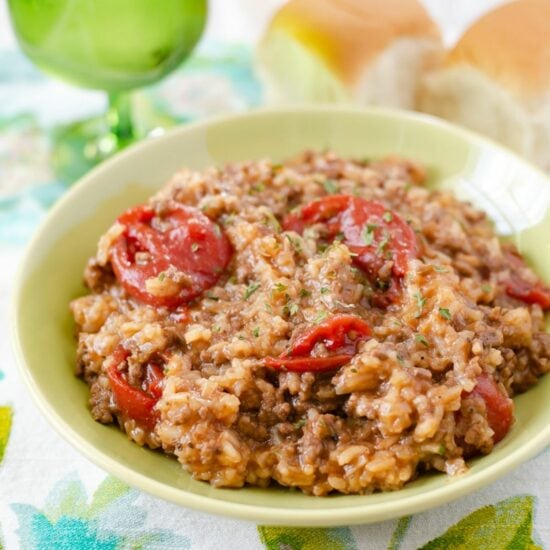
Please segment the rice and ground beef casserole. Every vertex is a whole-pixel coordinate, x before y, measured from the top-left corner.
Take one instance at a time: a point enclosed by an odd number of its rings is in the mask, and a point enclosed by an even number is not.
[[[466,470],[465,459],[489,451],[513,426],[513,396],[531,387],[550,367],[550,335],[544,331],[543,311],[550,308],[550,293],[511,245],[500,243],[484,213],[446,193],[425,189],[423,168],[412,162],[395,158],[374,162],[343,159],[331,152],[307,152],[280,166],[264,160],[178,173],[148,203],[125,211],[100,240],[97,253],[86,266],[85,281],[91,293],[71,302],[78,333],[78,373],[90,386],[91,413],[99,423],[117,423],[136,443],[173,454],[194,477],[218,487],[268,486],[272,481],[316,495],[396,490],[423,471],[435,469],[455,476]]]

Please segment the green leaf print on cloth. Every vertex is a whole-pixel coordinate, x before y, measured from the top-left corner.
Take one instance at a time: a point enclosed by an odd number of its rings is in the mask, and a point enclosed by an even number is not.
[[[0,409],[0,464],[2,461],[4,456],[8,441],[10,433],[12,421],[12,412],[11,408],[3,405]]]
[[[10,505],[18,516],[19,524],[18,534],[21,548],[54,548],[58,550],[126,550],[133,549],[148,550],[166,548],[177,548],[183,550],[189,548],[188,539],[164,529],[150,529],[146,528],[147,512],[134,502],[140,493],[114,478],[109,476],[99,486],[93,495],[90,504],[83,484],[77,476],[71,475],[56,484],[50,493],[42,510],[28,504],[18,503]]]
[[[499,502],[494,505],[485,506],[472,513],[447,530],[444,534],[425,545],[421,550],[491,550],[495,549],[524,550],[543,550],[532,540],[533,522],[533,512],[534,496],[515,496]]]
[[[342,528],[303,528],[258,526],[261,541],[265,544],[267,550],[318,550],[322,549],[339,550],[356,550],[357,546],[350,529],[346,527]]]

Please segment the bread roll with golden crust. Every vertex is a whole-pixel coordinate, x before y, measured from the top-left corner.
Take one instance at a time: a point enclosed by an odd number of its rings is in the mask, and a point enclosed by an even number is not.
[[[413,108],[420,77],[427,70],[437,65],[443,55],[439,30],[418,0],[289,0],[274,17],[258,47],[258,68],[266,89],[268,103],[294,103],[314,101],[334,101]]]
[[[550,169],[550,0],[516,0],[487,13],[470,27],[447,56],[443,68],[424,78],[419,97],[419,109],[442,117],[488,135],[520,153],[546,169]]]

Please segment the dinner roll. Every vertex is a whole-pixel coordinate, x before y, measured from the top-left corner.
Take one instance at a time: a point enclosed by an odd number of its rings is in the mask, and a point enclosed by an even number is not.
[[[427,70],[432,68],[444,57],[439,31],[418,0],[295,0],[290,0],[275,16],[258,46],[258,72],[265,86],[267,101],[273,103],[296,103],[314,101],[343,102],[413,108],[420,77]]]
[[[470,27],[447,57],[444,67],[425,77],[421,89],[419,100],[419,108],[484,133],[524,155],[546,169],[550,169],[550,0],[519,0],[504,5],[488,13]]]

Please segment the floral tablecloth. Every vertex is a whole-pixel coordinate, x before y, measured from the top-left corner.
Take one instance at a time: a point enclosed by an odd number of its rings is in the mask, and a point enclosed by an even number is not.
[[[72,449],[43,419],[20,380],[9,345],[9,300],[16,267],[23,247],[50,206],[67,188],[55,180],[49,166],[49,131],[54,124],[101,111],[104,106],[101,95],[76,90],[43,77],[15,51],[0,52],[0,506],[0,548],[61,549],[252,549],[287,550],[348,549],[525,549],[550,545],[550,454],[548,450],[493,485],[470,496],[428,512],[375,525],[323,529],[268,527],[209,515],[169,504],[132,488],[101,471]],[[244,110],[260,101],[260,89],[251,72],[250,53],[246,48],[206,46],[180,71],[137,99],[141,107],[165,111],[185,120],[228,111]]]

